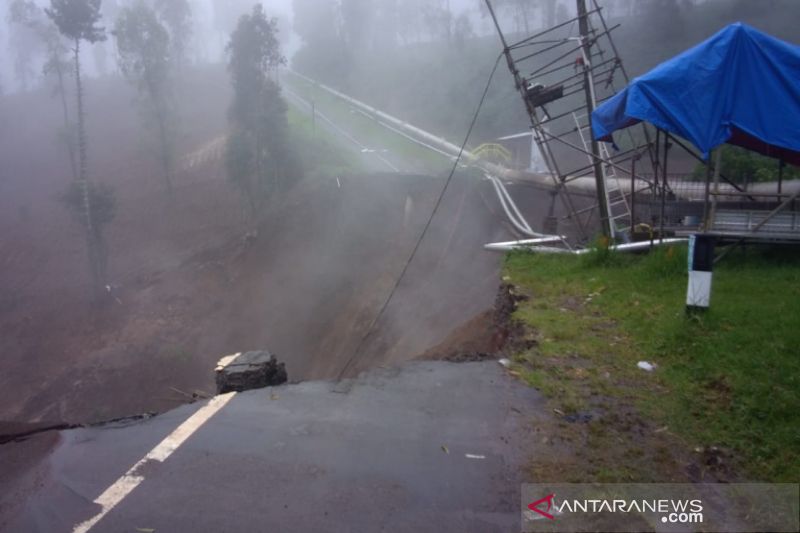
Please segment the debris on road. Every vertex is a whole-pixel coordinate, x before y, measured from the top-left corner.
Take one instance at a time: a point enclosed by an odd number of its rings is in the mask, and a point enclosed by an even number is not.
[[[215,369],[216,377],[217,393],[221,394],[234,391],[239,392],[252,389],[283,384],[287,381],[287,375],[284,363],[279,363],[274,355],[266,351],[250,351],[248,352],[234,354],[221,358]]]

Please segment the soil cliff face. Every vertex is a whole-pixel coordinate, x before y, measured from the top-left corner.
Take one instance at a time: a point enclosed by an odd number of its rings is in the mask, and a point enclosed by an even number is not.
[[[195,396],[213,392],[213,366],[222,355],[249,350],[270,350],[285,364],[290,381],[353,376],[375,365],[398,363],[422,354],[477,315],[493,307],[502,255],[482,250],[486,242],[513,238],[489,182],[463,171],[454,176],[426,236],[381,318],[366,335],[414,248],[444,183],[444,177],[387,173],[316,173],[274,199],[256,236],[244,234],[240,198],[227,181],[223,163],[225,109],[207,102],[227,102],[227,81],[221,71],[196,72],[183,106],[180,169],[174,179],[174,200],[167,198],[156,159],[144,148],[136,108],[119,104],[134,97],[118,80],[96,80],[92,86],[88,116],[91,179],[112,185],[118,200],[117,216],[108,228],[109,284],[105,305],[96,309],[89,305],[85,242],[82,231],[56,199],[70,181],[66,154],[53,137],[59,126],[58,105],[45,94],[12,95],[0,102],[0,119],[17,127],[0,131],[0,350],[0,421],[34,423],[88,422],[168,409]],[[515,186],[511,192],[534,225],[549,206],[549,195],[531,187]]]

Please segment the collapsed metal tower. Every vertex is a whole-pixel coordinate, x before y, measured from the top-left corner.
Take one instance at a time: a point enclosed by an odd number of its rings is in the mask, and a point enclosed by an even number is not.
[[[610,33],[619,26],[609,27],[596,0],[591,0],[592,6],[588,10],[586,0],[576,0],[577,16],[512,44],[507,42],[490,1],[485,1],[501,40],[507,63],[530,118],[532,136],[545,162],[555,190],[584,242],[592,236],[589,228],[594,216],[599,218],[602,234],[612,241],[628,241],[636,221],[632,213],[632,196],[646,190],[651,194],[659,194],[658,183],[642,179],[642,170],[648,171],[644,175],[658,176],[659,162],[658,145],[651,142],[652,134],[644,124],[626,130],[625,134],[612,149],[594,139],[591,130],[591,114],[596,107],[616,93],[619,84],[626,86],[629,80]],[[586,179],[588,174],[594,178],[597,202],[588,207],[579,208],[569,183],[579,179]],[[636,162],[644,158],[637,173]],[[650,169],[642,169],[641,165],[650,165]]]

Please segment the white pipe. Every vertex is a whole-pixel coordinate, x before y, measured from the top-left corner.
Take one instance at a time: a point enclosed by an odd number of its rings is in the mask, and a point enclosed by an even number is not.
[[[483,246],[486,250],[499,251],[525,250],[539,253],[554,254],[566,254],[581,255],[592,252],[592,248],[585,248],[577,250],[569,250],[561,248],[525,244],[526,241],[513,241],[509,242],[489,243]],[[620,252],[627,252],[644,250],[661,245],[682,243],[687,241],[687,238],[669,238],[662,241],[644,241],[610,246],[609,250]]]
[[[501,180],[497,177],[491,176],[490,179],[494,179],[495,183],[498,185],[500,190],[505,197],[508,203],[518,218],[521,223],[529,232],[533,232],[531,227],[521,213],[514,202],[511,198],[505,186]]]
[[[489,181],[492,183],[501,205],[508,219],[517,230],[523,234],[533,237],[540,237],[544,235],[532,231],[529,227],[526,227],[527,223],[524,225],[518,220],[512,211],[510,211],[505,198],[501,191],[496,179],[492,177],[488,177]]]
[[[443,139],[411,125],[406,122],[385,113],[375,108],[346,95],[334,89],[296,72],[290,69],[290,73],[306,81],[319,87],[356,107],[361,109],[374,116],[408,131],[434,144],[439,145],[442,149],[455,155],[461,151],[459,147]],[[472,161],[479,159],[475,155],[465,149],[461,155]]]
[[[290,69],[290,73],[321,88],[376,117],[379,117],[414,135],[421,137],[454,157],[458,155],[460,148],[444,139],[431,134],[404,121],[394,117]],[[594,177],[588,176],[576,176],[568,179],[564,186],[577,193],[595,194],[596,185]],[[498,175],[508,175],[511,171],[501,166],[484,161],[468,150],[464,150],[462,156],[483,170]],[[704,198],[704,182],[683,182],[678,192],[683,200],[699,200]],[[536,183],[542,187],[553,188],[553,178],[548,174],[537,174],[525,173],[522,179]],[[750,189],[754,192],[773,192],[777,186],[777,181],[752,184]],[[782,185],[785,193],[793,192],[800,188],[800,180],[785,180]],[[630,178],[619,178],[618,186],[625,193],[630,193]],[[635,186],[637,190],[646,189],[650,184],[637,178]],[[721,186],[721,192],[736,192],[734,187],[727,184]],[[733,195],[729,197],[721,196],[720,201],[740,199],[741,196]]]
[[[490,250],[508,250],[510,246],[527,247],[539,244],[544,244],[557,242],[561,242],[564,237],[555,235],[551,236],[529,239],[485,244],[483,249]]]
[[[435,152],[455,158],[461,150],[459,147],[441,138],[437,137],[348,96],[291,70],[289,72],[310,83],[314,84],[356,107],[357,111],[375,120],[385,127],[406,138]],[[486,176],[492,183],[502,207],[513,226],[523,234],[533,237],[541,237],[545,235],[534,231],[519,210],[502,182],[496,177],[487,173]],[[412,136],[390,125],[394,124],[399,128],[407,130],[440,147],[434,146],[416,139]],[[462,156],[476,163],[479,159],[469,151],[464,150]],[[286,91],[297,99],[304,100],[292,91]],[[388,123],[381,122],[377,117]]]

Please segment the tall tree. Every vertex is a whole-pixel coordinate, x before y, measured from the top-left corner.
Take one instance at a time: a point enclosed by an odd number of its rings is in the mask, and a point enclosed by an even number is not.
[[[343,34],[343,25],[341,8],[337,0],[293,0],[293,28],[303,41],[303,47],[293,56],[293,67],[319,79],[329,82],[342,81],[342,73],[348,72],[351,66],[346,47],[346,38]]]
[[[142,0],[138,0],[133,6],[124,8],[116,22],[112,33],[115,37],[119,56],[119,65],[125,77],[136,86],[138,93],[145,123],[155,128],[157,136],[159,156],[168,193],[172,196],[172,178],[174,154],[173,113],[170,86],[170,41],[168,31],[159,21],[155,12]]]
[[[89,181],[87,165],[87,141],[85,129],[85,119],[81,73],[80,54],[82,40],[91,43],[105,40],[105,29],[97,24],[101,17],[100,10],[101,0],[51,0],[51,8],[44,10],[63,35],[73,43],[74,72],[76,85],[77,117],[77,132],[79,163],[78,181],[73,189],[79,192],[81,203],[81,218],[85,226],[91,278],[94,294],[97,298],[105,282],[107,257],[102,231],[105,224],[110,221],[113,210],[101,210],[102,216],[95,216],[93,200],[97,200],[99,204],[104,205],[103,198],[111,195],[97,187],[92,187]]]
[[[375,4],[370,0],[341,0],[342,30],[343,36],[347,46],[350,51],[365,49],[368,43],[369,32],[375,12]]]
[[[467,41],[475,37],[475,32],[471,21],[468,14],[465,12],[461,12],[455,19],[453,26],[453,40],[458,50],[464,50]]]
[[[62,109],[63,125],[63,131],[60,136],[63,140],[68,152],[70,163],[70,168],[73,179],[78,179],[74,128],[71,122],[65,84],[70,68],[68,57],[69,48],[58,29],[39,7],[31,0],[14,0],[10,7],[10,19],[12,23],[25,27],[31,34],[35,35],[45,50],[45,62],[42,69],[46,79],[54,80],[53,94],[59,97]]]
[[[161,20],[168,29],[172,57],[175,64],[178,68],[182,67],[186,58],[188,45],[190,41],[192,32],[192,11],[191,6],[188,0],[161,0],[155,3],[155,7]]]
[[[270,196],[297,176],[298,169],[288,141],[287,107],[280,95],[280,87],[272,79],[273,70],[286,62],[280,51],[276,31],[277,21],[266,16],[261,5],[256,5],[250,14],[241,17],[227,48],[229,56],[228,68],[233,88],[233,99],[229,109],[230,134],[226,152],[226,162],[229,178],[239,189],[246,203],[248,223],[252,230],[257,231],[261,214]]]
[[[426,2],[422,8],[423,19],[427,25],[430,37],[437,40],[442,40],[450,42],[452,37],[452,15],[449,4],[449,0],[436,0]]]
[[[22,91],[27,91],[31,86],[31,81],[35,74],[34,64],[41,51],[42,42],[31,24],[36,18],[39,9],[32,0],[13,0],[9,5],[7,17],[11,32],[10,39],[12,46],[15,51],[14,66],[15,75]]]
[[[212,19],[219,36],[221,60],[224,59],[225,47],[224,43],[234,30],[241,16],[247,14],[255,3],[254,0],[211,0],[212,11],[213,13]]]

